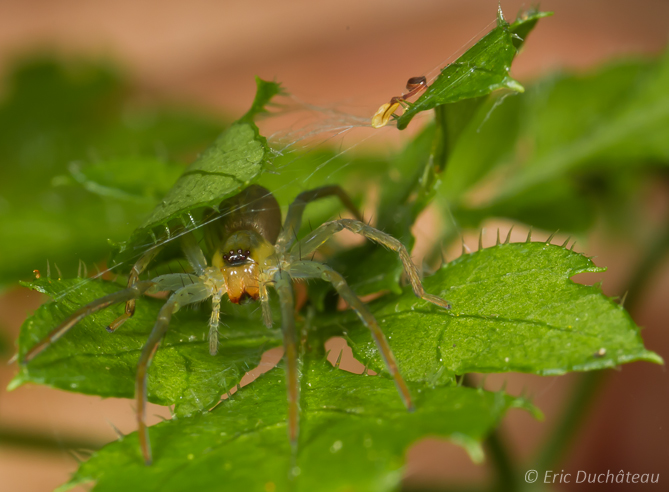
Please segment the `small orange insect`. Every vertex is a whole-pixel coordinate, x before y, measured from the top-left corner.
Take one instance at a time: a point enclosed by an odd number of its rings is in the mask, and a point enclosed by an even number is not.
[[[375,128],[380,128],[386,125],[394,113],[405,100],[413,96],[422,90],[427,89],[427,82],[426,77],[422,76],[410,78],[407,82],[406,87],[409,92],[392,98],[390,102],[382,105],[372,118],[372,126]]]

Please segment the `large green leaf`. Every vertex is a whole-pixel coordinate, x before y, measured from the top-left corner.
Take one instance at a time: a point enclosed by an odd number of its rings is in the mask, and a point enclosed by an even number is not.
[[[662,363],[661,357],[644,348],[638,328],[624,308],[602,294],[599,286],[588,286],[575,283],[569,279],[578,273],[600,271],[587,257],[559,246],[542,243],[515,243],[501,245],[466,255],[444,266],[423,282],[427,291],[449,300],[453,306],[450,311],[445,311],[415,297],[410,287],[399,297],[385,297],[371,304],[372,310],[390,342],[404,377],[410,380],[438,382],[454,374],[516,371],[547,375],[612,367],[635,360]],[[316,324],[328,334],[344,333],[355,353],[378,370],[385,370],[368,331],[362,328],[352,313],[345,312],[335,316],[322,317]]]
[[[260,135],[257,127],[253,121],[256,115],[265,111],[265,107],[273,97],[282,92],[279,84],[256,78],[257,89],[255,98],[251,108],[245,115],[226,130],[187,168],[140,227],[134,231],[129,241],[122,244],[119,253],[114,259],[115,264],[137,257],[138,249],[144,249],[147,244],[158,241],[156,233],[161,234],[160,241],[171,241],[170,222],[180,218],[178,225],[196,226],[193,214],[207,207],[217,207],[222,200],[234,195],[256,180],[264,169],[272,161],[273,153],[264,137]]]
[[[497,26],[454,62],[443,69],[437,78],[417,101],[409,106],[405,112],[398,118],[397,125],[399,129],[404,129],[417,113],[433,109],[438,106],[487,95],[496,90],[505,88],[522,93],[523,87],[509,76],[510,65],[526,37],[539,19],[552,14],[538,11],[530,11],[523,13],[511,26],[506,22],[500,8],[498,12]]]
[[[165,405],[175,405],[175,414],[182,416],[209,409],[230,389],[235,386],[246,372],[257,365],[264,351],[281,343],[281,336],[275,331],[266,329],[259,319],[223,315],[219,350],[216,356],[209,356],[207,338],[209,313],[201,311],[185,310],[176,314],[171,324],[170,329],[154,359],[149,374],[148,387],[149,401]],[[136,315],[112,335],[104,329],[123,311],[122,307],[102,311],[85,319],[28,365],[23,365],[9,387],[15,388],[27,382],[42,384],[70,391],[107,397],[121,397],[132,398],[134,394],[134,376],[141,349],[164,301],[147,298],[138,301]],[[19,339],[19,361],[27,351],[77,308],[91,301],[121,289],[117,284],[87,279],[59,280],[42,278],[23,284],[57,299],[43,305],[23,325]]]
[[[395,491],[402,476],[402,468],[407,447],[422,436],[437,436],[447,438],[465,447],[476,461],[482,459],[481,441],[510,407],[532,408],[527,402],[503,394],[461,387],[444,387],[434,390],[415,384],[411,386],[418,410],[410,414],[404,408],[392,382],[384,377],[356,375],[339,370],[312,355],[306,359],[302,380],[300,437],[297,452],[293,454],[288,440],[286,425],[287,402],[283,370],[275,369],[235,394],[208,414],[161,423],[150,429],[155,463],[149,467],[143,465],[135,433],[107,446],[80,467],[68,486],[93,481],[97,492],[122,489],[167,492],[187,489],[233,491],[250,490],[293,491]]]

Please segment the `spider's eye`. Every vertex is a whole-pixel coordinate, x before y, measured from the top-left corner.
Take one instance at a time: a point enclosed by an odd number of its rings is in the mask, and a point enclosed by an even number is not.
[[[226,254],[227,255],[223,255],[223,258],[226,260],[228,260],[228,255]]]
[[[245,254],[246,254],[247,257],[251,256],[250,255],[250,250],[247,250]]]
[[[233,256],[234,255],[234,251],[232,250],[230,250],[229,253],[230,256]]]
[[[242,252],[242,249],[239,249],[238,251],[238,255],[239,253],[241,256]]]

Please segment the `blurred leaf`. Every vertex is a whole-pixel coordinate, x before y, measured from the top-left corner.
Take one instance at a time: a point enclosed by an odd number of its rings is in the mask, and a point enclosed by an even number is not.
[[[669,50],[655,62],[628,62],[618,63],[584,76],[563,76],[550,79],[536,86],[527,94],[521,118],[523,125],[520,141],[524,157],[509,173],[499,190],[498,199],[508,197],[528,188],[585,168],[613,170],[616,166],[655,163],[666,165],[669,161],[669,83]]]
[[[301,405],[302,411],[300,439],[296,455],[292,457],[286,426],[287,404],[283,370],[274,370],[247,386],[207,414],[161,423],[150,429],[156,462],[149,468],[143,464],[135,434],[107,446],[80,467],[68,486],[95,480],[95,491],[117,490],[178,491],[189,489],[332,491],[395,491],[401,479],[405,453],[409,445],[424,436],[445,437],[462,446],[478,461],[482,458],[481,441],[510,407],[520,407],[532,411],[532,407],[526,401],[495,393],[460,387],[446,387],[433,390],[412,384],[417,410],[411,414],[405,410],[392,382],[382,377],[359,376],[336,369],[311,355],[305,363],[302,385]]]
[[[185,158],[220,131],[221,125],[211,119],[164,107],[156,108],[140,106],[132,102],[130,90],[113,68],[100,63],[80,62],[61,63],[50,57],[42,56],[23,62],[12,72],[6,85],[7,89],[0,104],[0,155],[4,164],[0,169],[0,250],[4,261],[0,270],[0,284],[27,277],[34,268],[43,269],[48,258],[68,275],[74,275],[80,258],[86,262],[99,261],[108,250],[106,238],[126,239],[134,226],[153,208],[155,196],[170,186],[174,167],[159,165]],[[127,175],[117,175],[102,185],[111,188],[102,196],[77,186],[53,187],[52,183],[67,184],[61,177],[77,167],[84,175],[95,168],[103,173],[107,162],[114,171],[126,171]],[[128,203],[125,192],[134,193],[140,190],[148,193],[145,203]],[[87,186],[98,182],[97,177],[86,178]]]
[[[487,95],[496,90],[504,88],[519,92],[523,92],[523,87],[508,74],[513,60],[523,41],[539,18],[551,15],[550,13],[534,11],[525,12],[510,26],[505,20],[499,8],[497,26],[454,62],[443,69],[437,78],[417,101],[409,106],[397,121],[398,130],[404,129],[416,114],[432,109],[438,106]],[[522,40],[518,34],[522,32]]]
[[[436,383],[455,374],[517,371],[546,375],[605,368],[636,360],[663,363],[660,357],[644,348],[638,328],[625,310],[602,293],[600,287],[576,284],[569,279],[578,273],[600,271],[587,257],[558,246],[541,243],[519,243],[498,246],[465,255],[441,268],[436,274],[423,280],[426,291],[451,301],[453,309],[445,312],[424,301],[418,300],[408,286],[400,297],[388,296],[372,303],[370,307],[389,340],[405,379]],[[361,326],[351,311],[320,318],[315,324],[328,335],[344,333],[354,351],[376,370],[386,371],[368,331]]]
[[[79,185],[89,192],[100,196],[113,198],[120,201],[143,202],[153,205],[166,194],[184,170],[182,165],[164,162],[160,159],[147,157],[122,157],[100,162],[84,165],[73,163],[69,166],[69,176],[55,176],[52,182],[55,185],[68,185],[75,184]]]
[[[281,334],[266,328],[259,319],[224,316],[220,332],[221,343],[217,356],[210,356],[208,350],[207,332],[208,308],[200,311],[184,310],[176,314],[170,324],[170,329],[152,363],[148,381],[148,397],[150,401],[164,405],[175,405],[175,414],[180,417],[207,410],[217,402],[223,394],[235,386],[246,372],[257,365],[264,351],[281,344]],[[135,315],[112,335],[104,329],[123,311],[122,306],[102,311],[85,319],[28,365],[22,365],[19,372],[10,384],[13,389],[29,381],[69,391],[106,397],[133,398],[136,367],[142,347],[164,301],[147,297],[138,301]],[[23,324],[18,342],[20,360],[35,343],[43,338],[77,308],[105,295],[121,289],[117,284],[87,279],[59,280],[43,278],[22,284],[28,287],[50,295],[55,301],[43,305]]]
[[[440,190],[445,197],[441,202],[463,227],[477,227],[488,217],[509,218],[551,231],[558,229],[583,234],[590,226],[597,212],[618,223],[622,206],[637,188],[628,184],[639,182],[641,165],[665,165],[669,160],[669,113],[663,114],[669,104],[663,91],[669,72],[669,55],[655,62],[642,60],[617,62],[583,75],[552,75],[530,86],[526,93],[508,98],[503,97],[486,104],[463,132],[450,158]],[[630,174],[623,169],[632,165],[638,170]]]
[[[596,210],[593,197],[581,192],[571,183],[565,179],[561,179],[539,185],[502,200],[490,206],[457,208],[452,204],[450,209],[460,227],[476,229],[485,221],[494,218],[511,218],[541,229],[553,232],[559,230],[574,233],[585,233],[594,225]]]

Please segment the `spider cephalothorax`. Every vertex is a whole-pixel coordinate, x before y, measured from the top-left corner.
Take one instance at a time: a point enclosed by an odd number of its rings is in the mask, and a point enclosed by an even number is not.
[[[29,351],[22,362],[26,364],[86,316],[115,303],[126,302],[125,313],[106,328],[113,332],[134,314],[135,299],[145,294],[166,291],[173,292],[162,308],[140,356],[136,380],[137,416],[141,448],[146,462],[151,463],[151,454],[145,418],[147,395],[147,372],[156,348],[168,329],[171,316],[181,307],[212,298],[212,311],[209,323],[209,347],[212,354],[217,352],[221,300],[226,294],[231,302],[260,301],[266,326],[271,326],[272,320],[269,304],[268,287],[273,287],[279,295],[286,364],[289,409],[288,430],[290,441],[295,445],[298,435],[299,394],[296,333],[294,315],[293,280],[316,278],[328,281],[368,328],[407,408],[413,409],[412,397],[398,370],[396,361],[384,335],[370,311],[351,289],[342,276],[324,263],[306,259],[333,235],[345,228],[398,253],[416,296],[447,309],[451,306],[446,301],[424,291],[418,272],[406,249],[397,239],[364,223],[350,199],[339,186],[327,186],[301,193],[290,206],[282,228],[280,206],[269,191],[254,184],[237,195],[222,202],[218,208],[205,214],[204,239],[212,258],[209,265],[192,232],[181,235],[181,248],[192,269],[192,273],[162,275],[150,280],[140,281],[139,277],[159,251],[160,247],[154,247],[143,255],[132,268],[126,289],[99,299],[78,310]],[[339,219],[324,223],[299,241],[295,235],[300,229],[304,209],[307,203],[328,196],[336,196],[357,219]]]

